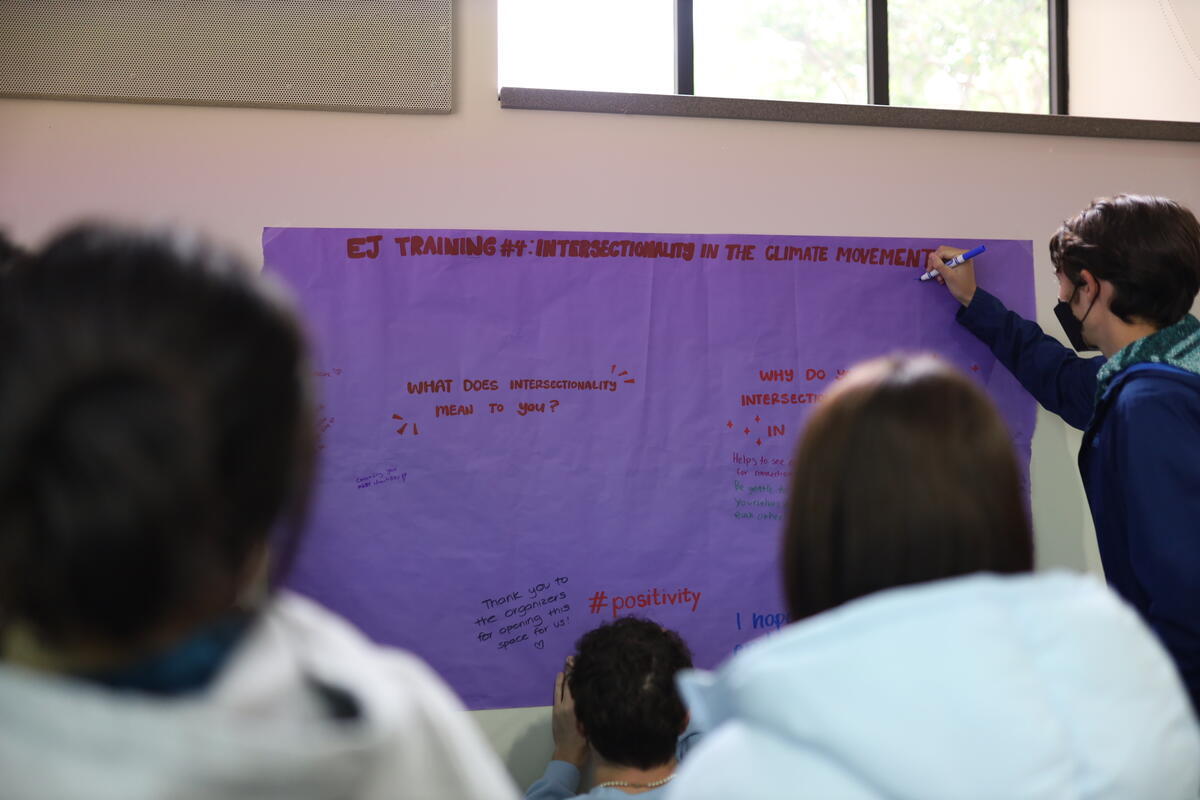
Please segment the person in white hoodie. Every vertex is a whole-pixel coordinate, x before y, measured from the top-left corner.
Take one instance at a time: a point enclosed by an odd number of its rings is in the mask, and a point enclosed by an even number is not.
[[[1200,735],[1180,679],[1163,648],[1135,613],[1096,579],[1063,572],[1032,574],[1032,539],[1010,436],[982,389],[948,365],[930,356],[883,358],[854,368],[811,416],[798,447],[781,560],[791,625],[743,649],[714,673],[683,672],[679,686],[694,720],[711,733],[690,755],[668,790],[668,798],[954,799],[969,798],[1194,799],[1200,791]]]
[[[516,798],[515,787],[453,693],[417,657],[373,644],[338,616],[277,586],[294,550],[310,482],[315,429],[305,345],[291,307],[271,285],[233,258],[192,238],[88,224],[71,229],[13,267],[0,280],[0,797],[111,800],[256,798],[381,800],[385,798]]]

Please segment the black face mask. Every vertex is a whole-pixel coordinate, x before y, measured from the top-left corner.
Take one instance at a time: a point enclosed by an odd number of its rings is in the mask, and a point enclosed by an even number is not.
[[[1079,352],[1096,350],[1096,347],[1085,340],[1083,334],[1083,321],[1090,312],[1095,298],[1082,319],[1077,319],[1072,312],[1071,304],[1078,289],[1078,286],[1069,300],[1058,302],[1054,309],[1055,314],[1074,349]]]

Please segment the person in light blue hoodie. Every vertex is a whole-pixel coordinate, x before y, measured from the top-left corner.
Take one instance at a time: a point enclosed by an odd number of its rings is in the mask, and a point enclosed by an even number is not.
[[[990,401],[976,384],[933,356],[887,357],[856,367],[812,414],[798,447],[781,566],[792,624],[780,633],[749,645],[714,673],[684,671],[679,686],[695,722],[709,732],[685,762],[668,790],[667,798],[863,798],[1106,798],[1196,798],[1200,790],[1200,733],[1180,679],[1164,649],[1135,613],[1098,580],[1063,572],[1032,574],[1032,539],[1010,436]]]

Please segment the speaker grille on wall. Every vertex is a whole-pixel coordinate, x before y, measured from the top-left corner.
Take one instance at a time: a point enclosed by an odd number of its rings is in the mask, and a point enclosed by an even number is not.
[[[395,112],[447,113],[451,110],[452,0],[0,0],[0,95],[12,97]]]

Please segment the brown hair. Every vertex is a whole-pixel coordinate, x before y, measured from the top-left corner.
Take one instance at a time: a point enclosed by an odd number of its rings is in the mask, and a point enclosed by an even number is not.
[[[981,571],[1011,573],[1032,570],[1032,537],[1010,435],[988,397],[976,384],[938,358],[923,355],[885,357],[856,366],[811,416],[797,451],[783,551],[784,585],[791,618],[798,620],[879,590]]]
[[[1081,271],[1087,269],[1094,277],[1110,282],[1115,290],[1111,305],[1112,313],[1129,324],[1136,318],[1161,328],[1178,322],[1189,310],[1200,287],[1200,225],[1192,212],[1174,201],[1159,197],[1123,194],[1094,200],[1089,207],[1062,224],[1049,243],[1051,259],[1057,271],[1063,271],[1074,286],[1082,285]]]

